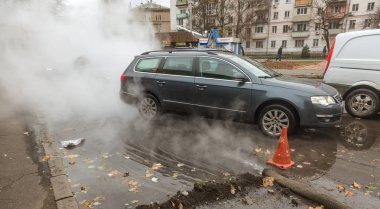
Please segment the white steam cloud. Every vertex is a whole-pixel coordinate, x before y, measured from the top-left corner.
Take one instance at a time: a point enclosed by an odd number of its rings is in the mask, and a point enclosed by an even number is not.
[[[119,1],[69,0],[65,1],[53,0],[40,1],[36,0],[22,1],[14,1],[0,0],[0,93],[2,98],[7,95],[6,100],[14,106],[26,108],[35,112],[41,112],[46,116],[57,118],[66,118],[74,116],[86,117],[92,119],[120,116],[129,118],[137,112],[132,108],[126,109],[126,105],[121,102],[119,98],[120,75],[131,61],[135,55],[147,50],[157,49],[158,45],[155,40],[150,26],[136,22],[127,2]]]

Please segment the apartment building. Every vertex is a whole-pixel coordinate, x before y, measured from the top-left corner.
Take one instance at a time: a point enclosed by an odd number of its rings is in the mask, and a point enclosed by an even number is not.
[[[135,12],[135,21],[141,22],[143,24],[150,24],[153,26],[154,32],[159,33],[165,32],[169,32],[171,31],[170,22],[170,8],[165,7],[161,5],[155,3],[154,4],[152,0],[150,0],[146,3],[140,5],[135,8],[133,8],[133,12]]]
[[[243,24],[243,28],[239,28],[239,35],[246,52],[259,55],[270,54],[275,54],[280,46],[283,46],[283,53],[290,53],[299,54],[304,46],[308,45],[312,53],[321,53],[326,45],[325,36],[327,32],[330,43],[338,33],[377,27],[374,23],[373,17],[380,5],[380,0],[329,0],[328,5],[324,4],[326,0],[270,0],[267,6],[261,6],[252,10],[255,14],[253,20],[249,25]],[[191,9],[191,3],[187,0],[171,0],[172,30],[176,30],[176,24],[182,25],[190,29]],[[236,36],[236,23],[223,28],[225,36]],[[213,24],[211,20],[215,21],[213,13],[211,12],[207,19],[208,23]],[[230,18],[237,19],[235,14]],[[195,4],[201,2],[195,0]],[[173,17],[177,18],[173,21]],[[204,31],[197,31],[202,33]]]

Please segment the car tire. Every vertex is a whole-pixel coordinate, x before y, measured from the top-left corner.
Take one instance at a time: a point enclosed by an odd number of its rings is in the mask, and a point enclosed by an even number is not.
[[[262,109],[260,113],[258,123],[259,127],[264,134],[271,137],[278,137],[281,135],[281,131],[283,127],[289,128],[288,129],[288,133],[293,133],[296,127],[296,118],[294,112],[292,111],[287,107],[283,105],[270,105]]]
[[[359,118],[371,118],[377,115],[378,111],[379,113],[380,103],[379,97],[374,91],[367,89],[357,89],[348,94],[348,95],[345,100],[345,106],[346,110],[351,116]]]
[[[148,120],[155,119],[161,114],[161,108],[160,104],[156,98],[153,95],[147,94],[145,96],[138,100],[138,109],[140,114],[143,118]]]

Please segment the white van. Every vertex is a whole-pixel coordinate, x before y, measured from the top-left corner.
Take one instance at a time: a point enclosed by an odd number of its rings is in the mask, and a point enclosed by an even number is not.
[[[335,40],[332,44],[328,57],[323,80],[324,82],[333,86],[342,94],[346,110],[349,114],[355,117],[366,118],[370,118],[376,116],[380,110],[380,33],[380,29],[375,30],[368,30],[344,33],[338,34]]]

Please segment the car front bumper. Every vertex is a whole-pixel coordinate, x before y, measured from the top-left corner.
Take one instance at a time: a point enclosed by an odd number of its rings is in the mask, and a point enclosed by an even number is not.
[[[341,103],[337,104],[327,106],[310,104],[308,108],[306,109],[310,110],[305,114],[300,113],[300,126],[303,127],[313,127],[318,128],[329,127],[333,127],[341,122],[342,117],[343,113],[343,107]]]

